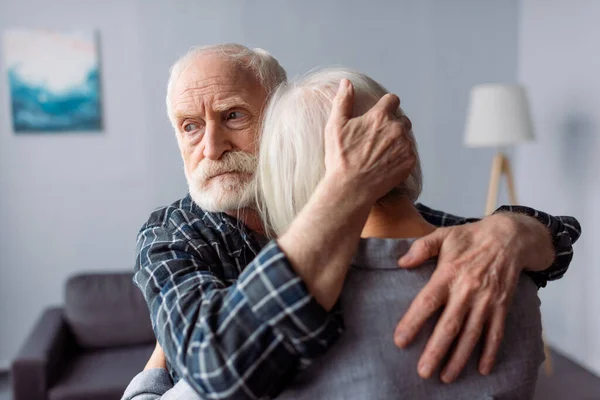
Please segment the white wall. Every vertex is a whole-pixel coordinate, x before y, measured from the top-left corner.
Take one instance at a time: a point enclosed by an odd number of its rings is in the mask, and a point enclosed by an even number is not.
[[[600,80],[600,2],[593,0],[558,1],[554,0],[523,0],[520,10],[519,64],[519,78],[528,87],[537,137],[537,143],[522,147],[517,154],[517,184],[523,201],[550,212],[577,216],[583,227],[583,235],[575,247],[575,256],[568,274],[561,280],[550,285],[541,292],[545,331],[550,343],[600,375],[600,271],[596,251],[600,238]]]
[[[15,26],[67,29],[95,27],[100,31],[106,132],[95,136],[79,135],[18,137],[11,134],[5,80],[0,97],[0,360],[11,359],[43,307],[60,301],[64,278],[76,271],[132,268],[135,234],[152,207],[170,202],[186,193],[177,146],[164,111],[165,86],[169,65],[191,46],[229,41],[266,48],[278,57],[291,76],[319,65],[344,64],[367,72],[401,97],[403,106],[412,119],[424,166],[425,188],[422,200],[427,204],[461,214],[477,215],[483,212],[491,151],[469,150],[461,146],[469,88],[475,83],[515,81],[517,69],[518,2],[485,0],[360,1],[356,0],[254,1],[245,0],[215,1],[182,0],[172,1],[146,1],[4,0],[0,5],[0,30]]]

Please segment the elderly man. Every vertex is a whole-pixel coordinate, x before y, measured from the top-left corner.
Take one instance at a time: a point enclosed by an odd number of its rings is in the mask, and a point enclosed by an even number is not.
[[[167,106],[184,162],[190,195],[153,213],[138,235],[138,256],[134,281],[144,293],[158,340],[166,354],[174,381],[183,377],[202,398],[267,398],[276,396],[299,370],[324,353],[343,331],[339,316],[332,309],[343,282],[343,275],[355,252],[366,217],[375,201],[409,176],[415,164],[415,155],[405,136],[411,121],[393,117],[400,101],[393,95],[385,95],[369,112],[352,119],[352,87],[346,82],[341,88],[328,121],[325,148],[326,174],[300,214],[278,239],[267,243],[253,205],[250,185],[256,162],[256,142],[262,110],[271,91],[285,79],[285,73],[275,59],[262,50],[251,50],[239,45],[224,45],[192,50],[173,66],[167,91]],[[442,374],[443,381],[452,382],[487,324],[486,342],[479,367],[481,373],[489,374],[503,333],[503,326],[514,285],[507,284],[522,269],[528,270],[540,286],[563,275],[572,257],[571,243],[579,236],[579,226],[574,219],[552,217],[532,209],[503,207],[500,212],[476,223],[417,205],[419,212],[433,225],[464,225],[439,229],[417,241],[400,263],[407,268],[439,254],[437,276],[423,289],[399,324],[395,336],[398,346],[408,345],[430,315],[446,304],[443,321],[467,321],[463,324],[448,324],[436,328],[419,362],[419,375],[429,378],[448,352],[451,340],[465,325],[457,346]],[[502,293],[487,314],[464,318],[493,291]],[[478,287],[476,282],[498,283]]]

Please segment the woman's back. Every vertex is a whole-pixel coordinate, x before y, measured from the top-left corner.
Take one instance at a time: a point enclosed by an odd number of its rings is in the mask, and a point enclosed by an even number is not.
[[[378,239],[363,239],[348,275],[340,299],[346,330],[339,342],[325,356],[299,375],[278,398],[285,399],[520,399],[532,398],[534,392],[538,369],[543,360],[543,345],[541,335],[541,319],[536,285],[525,275],[521,276],[506,323],[505,334],[492,375],[483,376],[478,373],[477,364],[482,348],[478,345],[461,375],[454,384],[443,384],[438,378],[439,372],[427,381],[417,375],[417,363],[432,332],[439,314],[428,320],[413,344],[406,349],[400,349],[393,343],[393,334],[396,325],[415,297],[428,281],[435,268],[435,261],[430,261],[413,270],[404,270],[397,267],[397,259],[408,250],[412,240]]]

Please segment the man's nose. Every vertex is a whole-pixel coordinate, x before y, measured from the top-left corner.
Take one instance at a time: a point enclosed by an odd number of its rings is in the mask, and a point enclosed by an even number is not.
[[[220,126],[218,123],[208,123],[206,127],[203,139],[204,143],[204,157],[213,160],[218,160],[228,151],[233,149],[225,131]]]

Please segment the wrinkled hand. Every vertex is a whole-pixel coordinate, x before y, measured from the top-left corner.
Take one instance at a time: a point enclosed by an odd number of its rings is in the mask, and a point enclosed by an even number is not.
[[[499,214],[488,217],[481,221],[465,225],[438,229],[429,235],[415,241],[407,254],[399,260],[400,266],[406,268],[416,267],[428,259],[439,254],[437,267],[430,280],[417,296],[399,323],[394,334],[395,343],[400,347],[405,347],[412,341],[427,319],[439,309],[444,308],[417,366],[419,376],[429,378],[438,367],[456,338],[456,346],[441,374],[442,382],[449,383],[454,381],[463,369],[481,336],[485,334],[485,343],[478,369],[481,374],[488,375],[491,371],[503,336],[505,320],[521,272],[532,257],[526,254],[536,250],[531,248],[532,240],[525,238],[536,234],[518,223],[520,217],[508,214]],[[542,260],[550,265],[553,258]]]
[[[325,160],[326,174],[333,174],[336,178],[349,183],[358,196],[363,195],[374,202],[407,178],[416,163],[415,149],[410,143],[406,134],[411,128],[411,121],[405,116],[399,117],[399,98],[392,94],[386,94],[364,115],[353,118],[354,89],[350,81],[342,78],[336,95],[328,122],[325,129]]]

